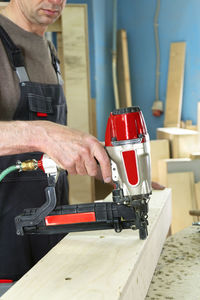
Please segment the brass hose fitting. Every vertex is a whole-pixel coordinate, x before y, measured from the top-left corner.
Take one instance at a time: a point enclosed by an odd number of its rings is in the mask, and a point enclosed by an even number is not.
[[[38,164],[37,160],[33,159],[29,160],[26,161],[22,162],[21,161],[20,170],[23,171],[28,171],[37,170],[38,168]]]

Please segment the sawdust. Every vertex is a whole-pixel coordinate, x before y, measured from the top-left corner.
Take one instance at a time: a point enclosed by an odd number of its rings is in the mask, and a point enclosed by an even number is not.
[[[167,299],[186,300],[190,299],[195,300],[199,300],[200,280],[200,274],[199,270],[200,266],[200,233],[199,228],[192,226],[168,238],[164,246],[153,277],[148,293],[146,297],[148,300]]]

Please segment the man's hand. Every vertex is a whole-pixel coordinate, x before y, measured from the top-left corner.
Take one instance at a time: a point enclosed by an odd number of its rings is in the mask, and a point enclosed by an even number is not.
[[[163,190],[166,188],[164,186],[159,184],[160,183],[154,182],[150,183],[152,184],[152,188],[155,190]]]
[[[7,122],[0,122],[0,137],[1,141],[0,146],[0,156],[5,155],[39,151],[45,153],[55,161],[59,166],[68,171],[68,173],[73,174],[95,176],[99,173],[98,169],[100,165],[103,180],[107,183],[111,182],[111,172],[110,161],[106,152],[102,144],[93,136],[74,129],[48,121],[11,121]],[[99,166],[96,164],[98,160]]]
[[[68,127],[49,122],[44,122],[36,121],[34,125],[36,125],[41,126],[41,134],[40,145],[41,151],[47,154],[60,166],[64,169],[67,170],[69,174],[77,174],[82,175],[97,176],[98,172],[97,160],[100,166],[103,179],[105,183],[111,182],[111,174],[110,161],[106,152],[103,146],[94,136],[72,129]]]

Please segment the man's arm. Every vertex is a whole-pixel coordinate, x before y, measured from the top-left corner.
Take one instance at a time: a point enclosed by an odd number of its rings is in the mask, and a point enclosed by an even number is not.
[[[40,151],[47,154],[60,166],[71,174],[87,175],[92,176],[96,176],[98,171],[98,167],[96,160],[100,163],[101,171],[104,182],[111,182],[111,175],[110,162],[107,154],[103,146],[94,136],[57,124],[47,121],[12,121],[10,122],[0,122],[0,137],[1,141],[0,146],[0,155],[6,155],[27,152]]]

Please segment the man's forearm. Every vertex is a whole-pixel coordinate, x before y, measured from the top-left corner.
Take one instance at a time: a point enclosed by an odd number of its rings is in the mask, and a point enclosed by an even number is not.
[[[5,155],[38,151],[46,153],[60,166],[71,174],[87,175],[92,176],[96,176],[98,172],[98,167],[96,161],[98,161],[101,169],[103,179],[106,183],[111,181],[111,176],[110,161],[106,152],[102,144],[92,135],[61,125],[46,121],[11,121],[9,122],[0,122],[0,137],[1,141],[0,146],[0,156]]]
[[[1,123],[0,121],[0,156],[5,155],[21,153],[26,152],[40,151],[39,146],[38,140],[39,138],[39,129],[38,127],[33,125],[33,122],[15,121],[6,122],[2,121]]]

